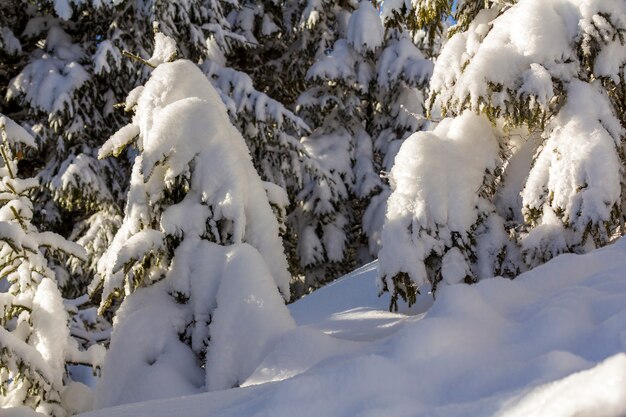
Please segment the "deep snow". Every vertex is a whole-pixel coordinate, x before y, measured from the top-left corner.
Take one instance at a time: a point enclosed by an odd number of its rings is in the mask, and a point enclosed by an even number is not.
[[[87,413],[83,417],[234,416],[334,416],[499,416],[626,416],[626,238],[587,255],[564,255],[511,281],[499,278],[484,280],[472,287],[462,284],[442,287],[434,304],[425,314],[393,314],[386,311],[389,296],[375,297],[376,264],[369,265],[290,306],[292,314],[299,326],[284,336],[244,385],[249,387],[121,406]]]

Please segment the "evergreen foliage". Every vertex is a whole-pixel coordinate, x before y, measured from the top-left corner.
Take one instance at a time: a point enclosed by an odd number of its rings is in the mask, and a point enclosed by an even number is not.
[[[302,202],[293,216],[298,225],[300,263],[305,269],[305,288],[314,288],[372,258],[380,249],[380,236],[388,194],[388,186],[380,177],[380,173],[390,169],[399,146],[409,134],[423,127],[423,90],[430,76],[432,64],[412,42],[411,34],[398,11],[384,25],[371,2],[363,1],[350,16],[343,30],[333,44],[317,54],[316,60],[307,73],[311,85],[297,100],[306,121],[316,128],[303,142],[310,154],[316,158],[329,173],[330,180],[307,187],[300,196]]]
[[[77,340],[71,338],[68,313],[57,285],[57,276],[46,259],[56,253],[64,254],[84,259],[86,255],[83,248],[51,232],[39,232],[32,223],[33,207],[30,197],[32,190],[37,188],[39,182],[34,178],[22,179],[18,177],[18,158],[24,146],[37,146],[31,135],[13,121],[0,113],[0,132],[2,139],[0,150],[2,160],[0,193],[2,200],[0,211],[0,252],[2,261],[1,272],[7,290],[0,294],[0,304],[2,308],[0,335],[0,403],[3,407],[28,406],[49,416],[65,416],[67,404],[62,404],[62,393],[73,385],[66,373],[66,365],[70,363],[90,363],[98,367],[104,353],[101,346],[95,345],[88,351],[79,351]]]
[[[98,276],[91,285],[91,293],[101,296],[100,311],[104,312],[118,300],[122,302],[115,322],[110,354],[103,370],[103,385],[121,393],[117,396],[109,394],[97,399],[102,406],[126,401],[122,387],[135,386],[147,369],[180,366],[180,376],[191,387],[205,386],[209,390],[231,388],[253,371],[270,341],[293,324],[283,303],[290,297],[287,263],[279,233],[279,225],[270,205],[270,200],[284,205],[284,190],[272,184],[263,183],[254,168],[243,137],[231,123],[222,99],[199,68],[189,60],[170,61],[175,45],[172,39],[157,32],[154,55],[147,62],[155,67],[148,81],[129,94],[125,105],[135,111],[132,122],[115,133],[101,148],[99,158],[118,154],[130,143],[139,151],[133,167],[124,220],[112,243],[98,263]],[[251,327],[246,340],[227,336],[239,327]],[[163,383],[157,375],[146,379],[150,385]],[[140,328],[145,333],[141,341],[132,336]],[[206,372],[204,385],[200,381],[199,372]],[[128,369],[138,372],[129,377]]]
[[[450,217],[441,219],[453,232],[462,234],[468,231],[476,249],[463,262],[469,281],[496,275],[511,276],[566,252],[582,253],[607,244],[621,234],[624,226],[623,167],[624,114],[622,105],[626,56],[615,51],[624,49],[626,25],[623,2],[599,1],[592,5],[575,0],[555,0],[547,2],[528,0],[513,5],[503,2],[459,2],[456,14],[458,22],[449,32],[450,36],[438,58],[430,85],[429,107],[433,113],[460,119],[469,110],[483,115],[493,124],[491,129],[484,128],[484,135],[497,134],[500,157],[496,166],[485,170],[480,190],[485,190],[490,214],[477,216],[481,220],[469,229],[460,227]],[[381,287],[393,293],[394,299],[415,293],[417,287],[430,283],[433,291],[445,275],[446,256],[458,246],[455,242],[432,246],[431,239],[441,239],[437,228],[427,227],[422,218],[437,211],[421,192],[415,195],[414,221],[409,232],[416,245],[428,248],[417,258],[439,266],[426,270],[393,262],[385,248],[381,253]],[[426,2],[418,15],[438,19],[449,9],[443,2]],[[392,210],[386,216],[390,231],[402,223],[407,211],[396,213]],[[424,169],[427,160],[417,158],[403,168],[414,175]],[[442,170],[424,175],[428,183],[436,184]],[[455,168],[467,170],[472,166],[468,160]],[[470,208],[474,197],[461,201]],[[492,241],[482,251],[480,241]],[[398,199],[407,190],[397,187]],[[425,227],[416,229],[415,221]],[[482,211],[483,203],[475,206]]]
[[[66,366],[75,362],[99,367],[104,345],[110,348],[96,407],[174,394],[167,390],[168,378],[176,378],[182,394],[236,387],[255,369],[271,342],[293,326],[285,305],[379,255],[380,290],[392,293],[391,309],[417,302],[418,292],[436,293],[441,285],[473,282],[497,275],[513,277],[562,253],[582,253],[610,243],[626,230],[626,180],[624,175],[626,124],[626,2],[613,0],[338,0],[183,0],[11,0],[3,3],[0,18],[0,251],[2,322],[0,337],[0,406],[24,405],[56,417],[79,411],[66,399],[86,389],[74,382]]]

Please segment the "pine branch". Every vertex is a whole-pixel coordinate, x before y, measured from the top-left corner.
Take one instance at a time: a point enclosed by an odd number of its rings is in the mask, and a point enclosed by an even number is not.
[[[0,147],[0,152],[2,157],[9,172],[11,179],[15,179],[15,176],[11,168],[10,161],[7,156],[6,151],[4,146],[4,142]],[[6,136],[6,132],[4,127],[4,125],[2,129],[3,131],[3,136]]]
[[[124,50],[122,52],[123,57],[124,56],[133,59],[137,61],[154,69],[156,66],[150,63],[144,59],[128,51]]]

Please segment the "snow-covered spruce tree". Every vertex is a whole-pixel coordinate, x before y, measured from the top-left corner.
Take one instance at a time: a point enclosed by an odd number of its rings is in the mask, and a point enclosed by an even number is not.
[[[228,20],[232,22],[232,30],[245,38],[247,42],[241,42],[233,46],[226,55],[229,66],[247,74],[259,90],[282,103],[289,105],[295,100],[293,91],[294,87],[290,78],[292,74],[288,74],[281,66],[280,60],[286,54],[289,47],[289,42],[293,35],[294,27],[291,21],[298,2],[293,0],[277,2],[270,0],[253,1],[249,0],[240,1],[240,7],[230,13]]]
[[[270,2],[247,3],[236,12],[231,13],[228,19],[233,20],[233,30],[247,41],[238,43],[238,47],[221,59],[212,58],[203,62],[201,67],[212,83],[222,94],[234,122],[244,137],[252,155],[253,162],[261,178],[287,190],[292,201],[302,187],[302,177],[306,171],[313,178],[320,176],[317,165],[307,154],[299,139],[301,135],[310,131],[308,126],[282,103],[262,92],[268,90],[276,91],[289,84],[280,79],[283,74],[278,71],[267,71],[264,64],[276,54],[280,53],[285,46],[281,39],[282,30],[277,24],[276,18],[267,8],[277,11],[278,6]]]
[[[44,230],[52,230],[74,240],[79,231],[94,223],[90,216],[108,216],[109,236],[119,224],[119,210],[117,203],[124,188],[125,177],[117,161],[98,161],[96,157],[96,144],[100,142],[100,137],[118,124],[113,109],[114,98],[103,88],[104,80],[95,77],[91,55],[95,50],[98,25],[91,25],[90,14],[83,12],[84,18],[73,23],[56,5],[45,2],[26,3],[18,0],[9,2],[8,8],[19,9],[15,19],[7,23],[19,43],[19,57],[14,57],[6,78],[6,99],[0,109],[33,131],[39,145],[37,150],[28,150],[21,161],[22,170],[28,174],[36,172],[40,183],[36,200],[39,206],[35,213],[34,223]],[[73,262],[73,266],[59,265],[70,271],[57,277],[64,296],[75,297],[85,292],[95,263],[93,259],[100,255],[88,249],[89,263]],[[92,233],[107,233],[103,228]]]
[[[91,45],[82,43],[74,31],[74,27],[62,18],[57,17],[46,3],[23,6],[23,26],[14,27],[16,33],[20,33],[21,50],[26,61],[24,67],[16,67],[7,89],[8,106],[23,109],[16,114],[20,120],[31,126],[40,145],[42,155],[37,155],[32,164],[45,167],[39,175],[48,194],[60,207],[50,204],[46,209],[46,223],[67,234],[67,220],[60,211],[92,210],[102,201],[113,200],[113,193],[121,191],[111,179],[112,173],[107,171],[107,164],[98,162],[94,154],[94,143],[108,120],[107,113],[113,109],[99,93],[97,84],[91,72],[88,51]]]
[[[215,1],[207,2],[126,1],[78,2],[61,0],[28,2],[13,0],[3,10],[2,28],[3,38],[2,46],[8,57],[7,75],[0,75],[7,83],[7,108],[0,109],[24,125],[32,126],[39,144],[39,152],[26,155],[27,166],[37,167],[41,186],[37,201],[45,208],[37,211],[35,222],[43,227],[84,242],[95,237],[98,244],[87,245],[89,256],[87,264],[69,264],[70,278],[62,284],[64,294],[74,296],[83,293],[94,272],[94,267],[109,239],[119,227],[122,201],[133,155],[120,159],[100,160],[96,158],[96,147],[122,125],[122,112],[114,108],[115,104],[123,101],[128,91],[145,80],[149,69],[137,61],[121,58],[124,50],[146,56],[152,45],[152,25],[155,20],[160,22],[160,30],[180,40],[178,49],[187,57],[197,62],[215,54],[221,56],[237,42],[245,42],[245,38],[231,31],[226,16],[236,3]]]
[[[95,147],[122,125],[123,112],[115,107],[133,87],[145,81],[150,69],[136,60],[123,58],[123,50],[146,59],[151,48],[153,21],[159,22],[159,31],[177,40],[178,55],[198,63],[226,103],[232,121],[244,136],[253,156],[253,161],[262,178],[287,190],[290,203],[294,202],[305,181],[322,182],[325,172],[307,154],[299,139],[308,127],[284,105],[261,91],[272,91],[266,83],[259,86],[244,71],[265,67],[259,63],[268,59],[284,46],[280,32],[276,32],[279,23],[272,13],[277,14],[285,9],[269,1],[265,7],[247,3],[238,8],[235,3],[191,1],[186,2],[140,1],[106,2],[37,2],[27,7],[17,0],[11,3],[18,18],[13,19],[12,8],[7,9],[6,29],[7,63],[17,62],[6,76],[11,100],[5,110],[23,124],[32,126],[37,133],[40,152],[27,154],[28,166],[38,167],[42,186],[37,201],[45,207],[35,219],[36,223],[85,244],[89,254],[87,263],[71,262],[69,279],[61,285],[66,296],[77,296],[84,292],[85,282],[93,276],[97,260],[119,226],[122,201],[134,153],[130,152],[118,159],[96,160]],[[288,230],[284,235],[292,269],[297,270],[299,263],[292,238],[295,234]],[[271,202],[283,218],[290,208],[285,207],[287,199]],[[42,107],[38,101],[41,97],[58,104],[57,108]],[[16,43],[12,41],[11,32],[20,34]],[[271,196],[278,197],[282,193],[272,192]]]
[[[88,351],[79,351],[77,341],[71,337],[68,324],[69,318],[57,284],[54,270],[48,264],[47,257],[56,252],[84,259],[86,254],[83,248],[51,232],[40,232],[32,225],[33,205],[30,199],[30,192],[38,187],[38,181],[34,178],[21,179],[17,177],[18,161],[15,156],[26,146],[36,147],[35,139],[12,120],[0,113],[0,154],[2,158],[0,193],[1,198],[0,217],[0,241],[1,277],[6,280],[4,292],[0,292],[1,320],[0,333],[0,407],[28,406],[48,416],[65,416],[68,410],[75,412],[88,411],[75,402],[77,394],[88,403],[89,389],[71,380],[66,372],[66,364],[71,363],[89,363],[98,367],[104,352],[102,347],[95,345]]]
[[[389,168],[400,143],[412,132],[419,129],[422,123],[412,115],[423,113],[422,96],[417,88],[424,86],[432,69],[432,63],[425,58],[413,43],[405,27],[396,20],[392,27],[385,28],[377,11],[370,2],[362,1],[349,19],[346,32],[328,49],[322,52],[307,74],[312,86],[300,96],[298,103],[307,121],[317,128],[303,142],[309,151],[331,175],[331,181],[306,187],[300,197],[302,202],[296,218],[301,224],[299,235],[301,261],[307,272],[306,286],[314,287],[343,273],[369,258],[378,251],[380,231],[388,192],[378,173]]]
[[[274,338],[293,325],[283,299],[288,299],[290,278],[276,220],[269,203],[266,188],[253,167],[244,139],[229,120],[227,111],[218,93],[196,65],[186,60],[167,62],[175,48],[172,38],[157,35],[154,55],[148,62],[156,67],[145,85],[138,87],[129,94],[126,105],[135,112],[132,122],[113,135],[100,150],[100,157],[117,154],[128,144],[134,144],[139,152],[134,164],[123,224],[98,266],[100,275],[92,284],[92,293],[102,294],[101,312],[109,308],[116,299],[123,300],[115,318],[111,345],[97,392],[96,405],[102,406],[236,386],[252,373]]]
[[[382,237],[382,248],[379,254],[379,271],[381,275],[381,289],[392,293],[391,308],[397,310],[400,297],[410,305],[415,302],[418,289],[426,286],[434,292],[441,281],[447,284],[475,282],[476,278],[485,274],[491,276],[495,270],[500,274],[508,274],[507,253],[510,245],[500,217],[496,213],[492,201],[494,194],[493,178],[501,164],[498,133],[486,117],[466,111],[460,117],[443,119],[432,132],[417,132],[405,141],[396,158],[390,176],[393,191],[390,197]]]
[[[274,93],[280,91],[276,87],[286,87],[279,73],[266,70],[264,63],[275,56],[284,47],[278,22],[271,12],[276,13],[282,8],[272,2],[258,3],[243,3],[239,8],[232,4],[194,1],[163,6],[156,2],[154,8],[140,7],[142,3],[126,2],[112,8],[111,12],[116,16],[99,49],[98,62],[102,62],[101,68],[115,79],[126,79],[136,63],[122,58],[118,49],[138,51],[137,55],[146,56],[146,39],[142,37],[137,40],[124,34],[126,32],[143,32],[132,27],[139,25],[149,32],[146,23],[157,20],[160,31],[176,40],[180,56],[198,63],[220,95],[227,107],[233,123],[243,135],[250,150],[253,162],[262,179],[286,190],[289,199],[280,198],[271,201],[283,223],[289,208],[289,202],[293,202],[302,188],[305,176],[313,181],[322,181],[324,173],[316,162],[312,160],[299,140],[300,136],[308,131],[308,126],[282,103],[264,92]],[[288,248],[290,269],[296,270],[299,263],[292,239],[291,225],[287,224],[283,239]],[[258,74],[274,74],[274,83],[268,86],[269,80]],[[280,197],[282,192],[269,192],[270,197]],[[130,28],[120,30],[120,25]],[[248,70],[256,79],[249,77]]]
[[[23,5],[17,2],[8,2],[3,4],[3,12],[0,16],[0,57],[2,64],[0,67],[0,97],[5,97],[8,84],[13,75],[15,68],[23,65],[22,45],[18,37],[20,32],[13,32],[19,27],[23,27],[25,18],[22,8]],[[3,99],[0,103],[0,112],[8,113],[7,103]]]
[[[439,53],[448,28],[450,24],[449,19],[453,2],[446,0],[390,0],[382,1],[377,1],[381,16],[387,28],[406,28],[412,36],[414,42],[423,54],[429,58],[436,58]],[[473,0],[464,0],[457,2],[457,11]],[[465,18],[460,13],[455,16],[459,25]]]
[[[411,13],[402,9],[394,9],[394,2],[385,4],[380,13],[385,29],[384,43],[374,59],[376,71],[376,79],[370,89],[368,100],[371,101],[372,113],[365,121],[366,128],[374,141],[374,170],[378,173],[386,173],[390,171],[400,146],[409,135],[426,127],[424,100],[426,93],[426,87],[432,73],[433,65],[432,61],[425,58],[422,49],[432,57],[442,37],[437,32],[431,41],[427,41],[424,29],[411,29]],[[380,192],[371,198],[364,213],[363,230],[368,239],[369,254],[375,258],[380,249],[381,243],[381,235],[390,189],[387,181],[381,181]]]
[[[260,153],[264,154],[253,159],[263,178],[284,187],[288,176],[298,177],[299,163],[303,158],[302,147],[294,138],[308,127],[282,104],[264,93],[266,85],[261,89],[256,89],[251,78],[245,71],[263,67],[265,46],[259,43],[257,25],[261,25],[260,31],[268,40],[278,30],[271,13],[265,13],[262,4],[245,3],[239,7],[236,2],[211,1],[207,4],[201,1],[193,1],[176,3],[152,1],[146,5],[142,2],[128,1],[103,11],[104,18],[110,14],[114,15],[104,41],[99,44],[97,61],[101,69],[124,78],[129,74],[125,68],[135,68],[137,61],[121,59],[120,50],[136,52],[137,56],[145,57],[152,44],[151,26],[157,22],[158,31],[176,41],[178,56],[198,63],[206,75],[219,92],[229,111],[232,121],[242,133],[254,154]],[[148,34],[137,38],[127,35],[135,32]]]
[[[370,36],[365,43],[358,42],[357,47],[364,55],[379,48],[382,43],[384,30],[372,3],[363,2],[361,6],[351,17],[347,29],[332,46],[319,52],[316,61],[308,71],[307,78],[313,85],[298,98],[298,105],[307,122],[316,128],[303,142],[309,153],[318,160],[331,177],[326,182],[307,184],[299,197],[299,206],[292,219],[298,226],[298,249],[301,263],[305,270],[305,288],[316,287],[339,276],[354,267],[362,237],[357,225],[365,203],[361,201],[371,194],[380,181],[373,168],[373,147],[372,140],[363,123],[367,109],[362,104],[361,95],[367,91],[373,77],[373,69],[370,61],[362,58],[347,39],[350,27],[355,32],[362,33],[359,27],[361,15],[371,20],[367,29]]]
[[[606,244],[623,231],[624,221],[623,139],[624,135],[624,70],[626,63],[626,6],[625,2],[597,1],[592,3],[576,0],[526,0],[513,5],[499,1],[460,4],[470,18],[454,31],[437,60],[431,83],[431,105],[446,115],[462,117],[467,109],[482,114],[497,126],[502,162],[494,171],[485,174],[483,184],[491,188],[489,202],[495,205],[495,214],[470,234],[477,243],[486,232],[511,235],[519,245],[523,260],[516,260],[512,250],[505,253],[492,249],[485,253],[477,251],[475,260],[469,259],[469,277],[473,280],[504,273],[500,266],[503,260],[512,274],[526,266],[532,267],[564,252],[583,252]],[[399,266],[390,248],[381,252],[381,278],[397,299],[400,290],[411,291],[426,281],[437,283],[443,274]],[[437,237],[436,230],[416,228],[411,222],[409,231],[412,243],[421,246]],[[445,246],[421,255],[441,264],[453,247]],[[419,195],[405,208],[398,206],[396,212],[412,212],[415,218],[426,203]],[[417,160],[408,171],[414,173],[422,171],[426,162]],[[395,213],[390,210],[387,223],[394,223]],[[399,199],[405,190],[398,185],[396,192]],[[491,271],[478,265],[496,265]]]
[[[592,4],[576,0],[559,0],[540,2],[534,0],[522,2],[502,12],[498,9],[490,9],[479,12],[467,31],[454,36],[440,56],[440,71],[435,71],[432,86],[444,109],[453,113],[462,108],[469,108],[506,121],[512,126],[522,125],[541,134],[542,142],[534,156],[528,177],[523,185],[521,207],[527,232],[520,236],[526,263],[533,266],[563,252],[581,252],[607,243],[623,223],[623,209],[621,200],[624,124],[624,109],[619,97],[622,90],[626,55],[621,52],[626,44],[626,6],[623,2],[599,1]],[[513,180],[504,172],[502,190]],[[494,61],[505,63],[497,71],[491,66]],[[541,16],[542,24],[538,23],[537,16]]]
[[[279,30],[263,39],[262,49],[266,50],[269,44],[268,54],[271,54],[271,59],[265,60],[264,66],[260,71],[252,69],[248,70],[258,86],[266,89],[270,95],[289,107],[294,108],[298,98],[307,88],[306,73],[320,55],[331,48],[335,41],[347,33],[348,20],[357,3],[353,0],[341,1],[319,0],[288,0],[276,3],[270,0],[256,3],[263,3],[266,15],[270,15]],[[258,26],[256,33],[262,34],[266,25]]]

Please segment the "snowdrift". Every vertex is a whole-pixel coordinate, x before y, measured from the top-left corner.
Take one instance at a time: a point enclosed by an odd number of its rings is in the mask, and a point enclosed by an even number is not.
[[[233,416],[313,417],[434,416],[552,416],[626,416],[626,238],[614,244],[586,255],[564,255],[511,281],[500,278],[489,279],[472,286],[462,284],[442,287],[434,304],[423,314],[396,314],[385,311],[389,299],[375,297],[376,268],[374,263],[290,306],[299,326],[283,337],[242,388],[136,404],[94,411],[84,417]]]

